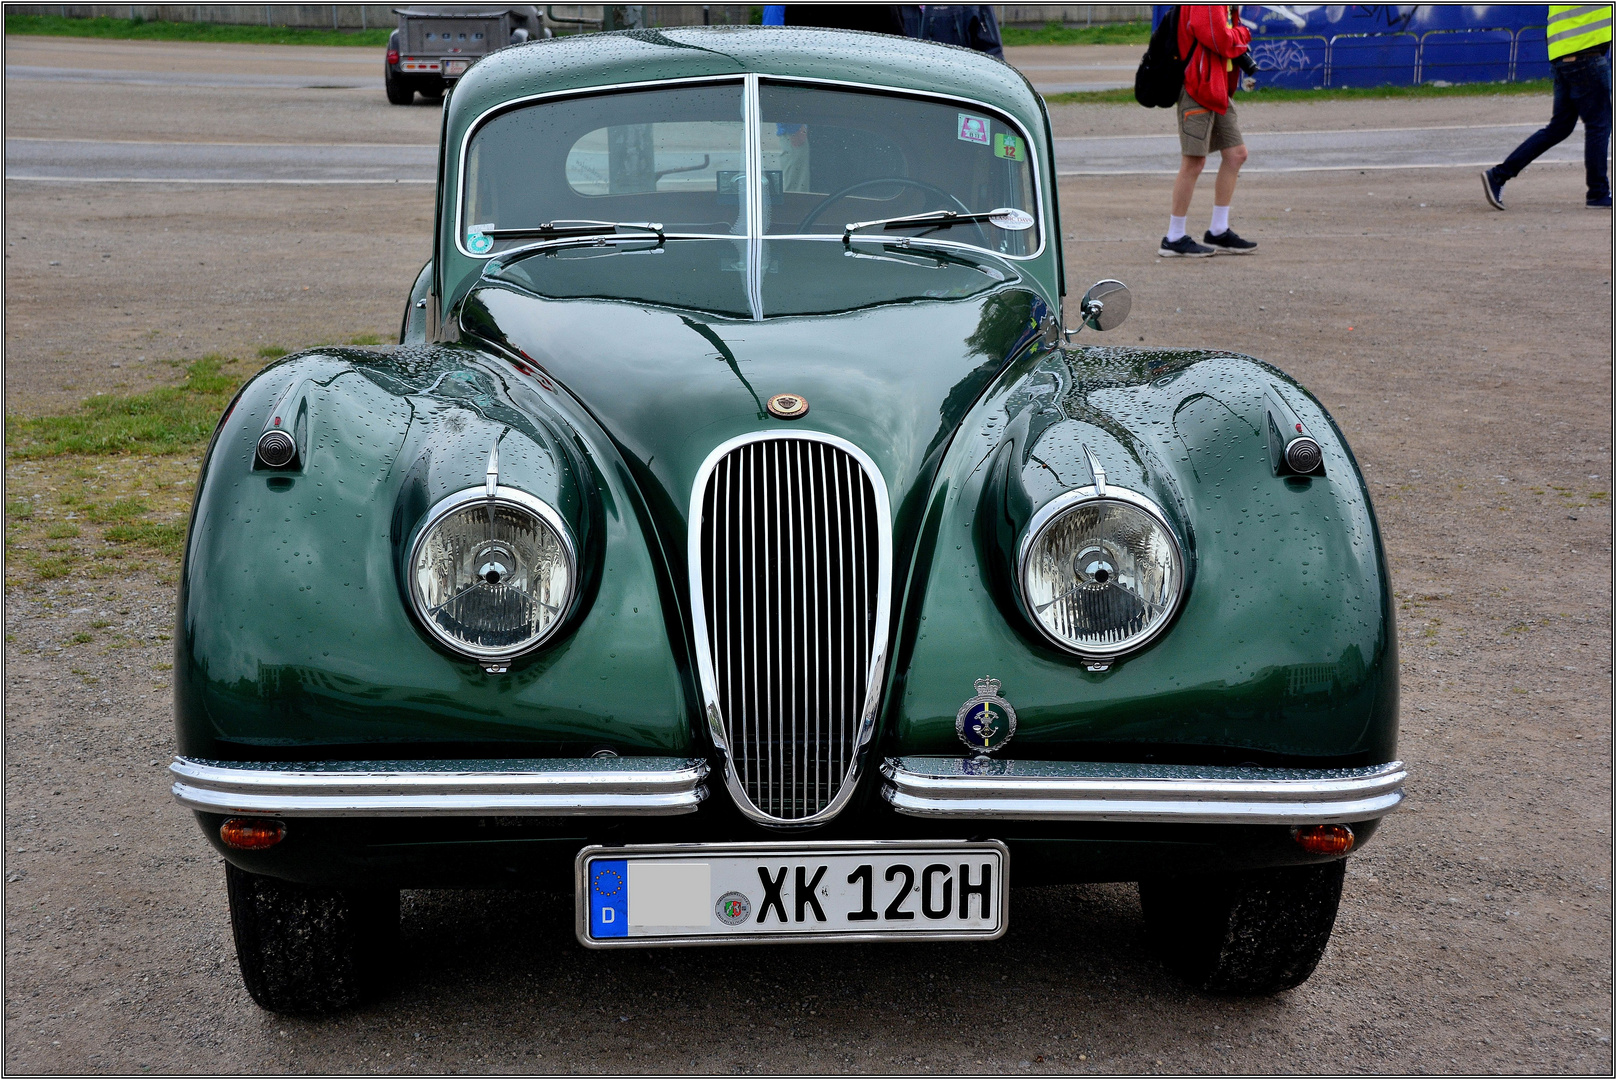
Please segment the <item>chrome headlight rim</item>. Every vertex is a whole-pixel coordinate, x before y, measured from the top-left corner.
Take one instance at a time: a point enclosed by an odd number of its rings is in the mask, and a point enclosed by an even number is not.
[[[1055,497],[1037,511],[1024,529],[1017,553],[1015,583],[1018,604],[1027,620],[1043,638],[1063,651],[1088,662],[1109,663],[1139,651],[1155,640],[1174,623],[1189,587],[1190,569],[1184,545],[1179,534],[1157,502],[1135,491],[1107,482],[1101,494],[1092,486],[1071,490]],[[1170,542],[1177,570],[1177,588],[1166,615],[1150,628],[1105,649],[1082,648],[1062,639],[1045,627],[1028,602],[1026,584],[1029,561],[1043,533],[1068,512],[1082,505],[1108,502],[1123,504],[1144,512],[1164,531]]]
[[[544,501],[522,490],[500,485],[491,498],[483,486],[464,489],[446,496],[431,507],[423,518],[408,548],[404,568],[413,615],[435,640],[456,654],[480,662],[509,662],[543,648],[570,618],[579,588],[577,550],[571,531],[557,510]],[[568,589],[557,617],[541,635],[517,648],[489,648],[476,646],[450,635],[426,614],[415,571],[416,560],[422,545],[444,519],[472,504],[482,505],[490,503],[518,508],[533,513],[551,529],[560,543],[568,564]]]

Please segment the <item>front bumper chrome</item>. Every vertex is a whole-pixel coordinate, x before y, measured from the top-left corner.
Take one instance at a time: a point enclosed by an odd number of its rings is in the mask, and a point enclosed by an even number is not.
[[[1209,823],[1221,824],[1289,824],[1342,823],[1380,818],[1401,803],[1406,770],[1400,761],[1358,769],[1314,770],[1235,767],[1161,766],[1050,761],[978,760],[942,757],[887,758],[882,767],[884,796],[899,813],[917,816],[1070,821]]]
[[[178,757],[171,765],[174,798],[184,806],[207,813],[292,817],[673,815],[694,812],[706,794],[707,763],[699,759],[645,757],[463,761],[395,761],[274,763],[213,761]]]

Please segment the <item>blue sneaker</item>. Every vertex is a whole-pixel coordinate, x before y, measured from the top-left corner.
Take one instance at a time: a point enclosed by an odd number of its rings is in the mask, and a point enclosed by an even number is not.
[[[1223,254],[1243,255],[1252,253],[1258,247],[1257,243],[1243,239],[1231,229],[1227,229],[1223,233],[1215,234],[1210,231],[1205,233],[1203,243],[1214,248],[1215,252]]]
[[[1503,183],[1495,180],[1491,169],[1482,171],[1481,176],[1486,199],[1495,209],[1503,211],[1505,207],[1502,197]]]
[[[1592,198],[1586,201],[1586,207],[1591,208],[1611,208],[1613,204],[1611,195],[1609,194],[1602,198]]]
[[[1188,234],[1171,243],[1166,237],[1162,238],[1158,252],[1159,256],[1168,257],[1209,257],[1215,254],[1215,249],[1198,244]]]

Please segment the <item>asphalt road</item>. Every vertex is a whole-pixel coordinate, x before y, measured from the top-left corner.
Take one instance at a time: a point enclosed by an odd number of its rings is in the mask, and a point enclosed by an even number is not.
[[[1250,259],[1163,260],[1153,254],[1167,215],[1165,181],[1074,175],[1060,181],[1067,276],[1075,293],[1097,277],[1122,277],[1135,292],[1129,323],[1092,343],[1228,348],[1274,361],[1321,397],[1353,447],[1376,503],[1396,593],[1409,801],[1350,863],[1338,926],[1318,972],[1297,991],[1254,1002],[1190,994],[1152,959],[1132,885],[1013,889],[1011,931],[996,944],[587,952],[574,942],[566,893],[409,891],[398,975],[380,1001],[330,1021],[288,1021],[255,1008],[236,971],[220,864],[168,792],[173,568],[123,568],[73,498],[139,498],[182,515],[194,459],[7,462],[7,495],[37,507],[23,542],[78,560],[68,577],[11,585],[5,600],[4,1067],[9,1074],[352,1072],[1611,1073],[1611,215],[1582,208],[1582,167],[1544,164],[1511,183],[1504,215],[1483,204],[1474,169],[1254,173],[1241,181],[1233,223],[1261,246]],[[262,346],[296,348],[390,333],[430,242],[431,185],[88,184],[6,181],[6,411],[63,412],[88,394],[174,383],[179,366],[213,351],[255,364]],[[297,161],[303,146],[428,144],[437,111],[388,107],[378,91],[32,81],[7,85],[6,134],[53,143],[273,144]],[[1253,107],[1248,131],[1360,131],[1542,122],[1548,97]],[[1135,107],[1059,107],[1052,120],[1063,140],[1159,136],[1172,117]],[[1210,193],[1204,180],[1190,223],[1204,228]],[[231,68],[203,47],[196,69]],[[276,73],[276,54],[239,60]]]
[[[272,183],[351,182],[434,183],[436,167],[436,146],[404,144],[308,144],[161,142],[7,138],[5,176],[11,180]],[[1312,132],[1250,132],[1245,137],[1252,154],[1246,173],[1469,167],[1484,167],[1498,162],[1537,125],[1524,123]],[[1057,139],[1057,167],[1059,175],[1172,175],[1177,169],[1178,138],[1165,135]],[[1542,165],[1582,162],[1582,128],[1540,158]]]
[[[113,42],[29,37],[7,39],[6,76],[8,80],[44,80],[137,85],[256,88],[381,88],[380,52],[367,49],[326,49],[262,46],[207,45],[154,42]],[[1007,58],[1045,94],[1131,86],[1142,48],[1137,46],[1101,46],[1091,47],[1032,46],[1007,49]]]
[[[287,183],[344,182],[433,183],[436,165],[435,142],[337,144],[199,140],[53,139],[7,135],[5,154],[5,178],[58,181]],[[259,46],[199,46],[206,53],[194,64],[186,46],[169,43],[113,43],[11,38],[7,40],[7,80],[187,88],[379,90],[375,58],[362,49],[291,49],[281,58]],[[1267,130],[1251,125],[1244,130],[1252,157],[1247,173],[1424,168],[1483,167],[1498,162],[1540,122],[1497,122],[1343,130]],[[1177,138],[1171,134],[1057,138],[1057,168],[1061,175],[1163,175],[1177,169]],[[1133,47],[1070,48],[1038,46],[1011,50],[1010,57],[1043,92],[1103,88],[1105,74],[1131,70],[1137,59]],[[1539,160],[1544,164],[1582,161],[1582,127]],[[1084,72],[1101,82],[1072,82]]]

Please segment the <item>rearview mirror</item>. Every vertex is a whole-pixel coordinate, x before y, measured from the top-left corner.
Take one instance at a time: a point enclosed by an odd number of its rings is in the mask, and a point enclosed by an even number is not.
[[[1108,331],[1120,325],[1126,320],[1131,308],[1131,295],[1127,286],[1120,281],[1108,279],[1094,284],[1085,294],[1080,305],[1081,317],[1084,324],[1097,331]]]

